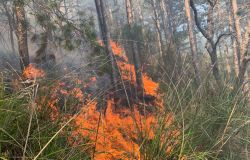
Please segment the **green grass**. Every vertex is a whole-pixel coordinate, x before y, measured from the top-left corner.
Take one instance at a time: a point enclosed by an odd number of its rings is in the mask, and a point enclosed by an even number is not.
[[[52,121],[47,112],[46,107],[48,106],[41,106],[45,109],[39,110],[37,105],[34,100],[36,98],[33,96],[39,96],[39,92],[36,92],[36,86],[25,87],[15,93],[4,94],[4,84],[1,84],[0,109],[0,154],[1,159],[20,159],[25,156],[25,159],[34,159],[37,155],[47,143],[48,141],[52,140],[39,156],[38,159],[69,159],[73,160],[84,159],[90,159],[87,150],[90,146],[87,142],[82,143],[77,145],[78,146],[69,144],[68,138],[68,134],[71,133],[71,128],[67,126],[63,131],[52,139],[52,137],[58,132],[62,126],[63,121],[59,118],[57,121]],[[86,152],[83,150],[86,149]]]
[[[185,157],[188,159],[223,159],[227,160],[244,159],[248,160],[249,152],[250,139],[249,132],[250,127],[249,101],[248,97],[240,92],[236,93],[232,91],[232,87],[228,85],[221,89],[212,88],[207,86],[213,86],[212,82],[203,82],[206,83],[211,83],[206,85],[202,84],[202,90],[201,88],[197,90],[191,78],[182,84],[176,85],[170,85],[167,83],[162,82],[161,87],[164,96],[166,107],[166,112],[173,111],[175,119],[180,127],[181,127],[182,133],[181,145],[177,149],[179,152],[178,158]]]
[[[250,120],[248,99],[244,94],[232,92],[232,87],[227,84],[224,88],[219,90],[209,81],[203,82],[202,89],[198,89],[191,78],[182,83],[172,84],[161,82],[161,91],[164,95],[165,109],[165,113],[159,113],[159,123],[156,128],[153,140],[146,137],[141,141],[140,148],[141,153],[145,160],[188,159],[200,160],[213,159],[226,160],[247,159],[249,155],[250,136],[249,131]],[[70,159],[74,160],[83,159],[91,159],[91,142],[85,141],[77,146],[69,144],[68,138],[71,133],[72,128],[69,126],[62,127],[66,122],[59,118],[57,121],[52,121],[48,114],[48,107],[44,103],[39,111],[34,99],[41,99],[42,96],[48,95],[51,93],[43,93],[40,89],[36,90],[36,86],[23,87],[19,90],[12,93],[6,93],[3,81],[0,85],[0,159],[19,159],[24,156],[28,159],[34,159],[39,154],[38,159]],[[174,116],[174,121],[172,126],[166,128],[166,121],[163,120],[165,115],[171,111]],[[168,136],[172,131],[177,129],[182,133],[175,140]],[[168,155],[166,152],[167,148],[176,141],[179,143],[173,145],[173,149]],[[74,99],[67,101],[67,108],[77,103]],[[50,83],[46,80],[40,83],[43,85],[48,84],[53,85],[53,79]]]

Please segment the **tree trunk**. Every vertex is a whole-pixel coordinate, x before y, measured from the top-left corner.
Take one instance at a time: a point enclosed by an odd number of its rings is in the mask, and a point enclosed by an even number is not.
[[[137,6],[139,17],[139,19],[141,23],[142,26],[143,24],[143,18],[144,20],[143,16],[143,12],[142,12],[140,0],[136,0]]]
[[[14,21],[12,17],[9,9],[8,8],[8,7],[5,2],[2,2],[5,12],[6,16],[7,16],[8,22],[10,29],[10,37],[12,52],[15,53],[15,49],[14,36],[13,34],[14,30]]]
[[[234,28],[236,32],[236,38],[237,48],[238,52],[240,52],[241,48],[240,47],[242,43],[242,39],[241,32],[240,23],[239,19],[238,12],[237,0],[230,0],[231,3],[232,15],[234,22]],[[241,59],[241,55],[239,54],[239,59]]]
[[[229,80],[231,76],[231,69],[230,60],[229,49],[226,43],[224,43],[225,49],[224,54],[225,52],[226,58],[226,62],[227,76],[228,81]]]
[[[213,12],[216,1],[213,3],[210,1],[207,15],[207,26],[208,24],[207,30],[204,30],[201,25],[200,21],[198,19],[198,13],[193,1],[194,0],[190,0],[190,5],[193,10],[195,19],[195,22],[198,29],[207,40],[206,44],[206,48],[210,56],[211,61],[211,65],[214,77],[216,81],[219,88],[222,87],[222,83],[221,78],[219,71],[218,63],[217,50],[217,46],[223,36],[228,35],[224,33],[220,35],[219,35],[216,41],[214,41],[214,25]]]
[[[129,25],[132,25],[133,21],[133,16],[131,2],[130,0],[125,0],[126,9],[127,17],[127,21]]]
[[[196,80],[198,85],[200,85],[201,81],[201,77],[199,68],[198,67],[197,49],[197,48],[195,40],[195,35],[193,29],[193,25],[194,27],[192,16],[190,11],[190,7],[189,0],[185,0],[185,7],[188,27],[189,35],[189,40],[191,49],[192,61],[195,73]]]
[[[249,38],[250,34],[250,20],[248,20],[246,31],[244,37],[242,37],[241,32],[241,26],[238,14],[238,10],[237,1],[235,0],[230,0],[232,13],[233,25],[236,32],[236,40],[238,56],[239,66],[240,66],[239,69],[238,75],[236,81],[235,89],[241,87],[244,81],[246,72],[247,70],[248,62],[250,61],[250,57],[248,55]]]
[[[237,28],[238,32],[236,37],[235,39],[232,35],[231,37],[231,41],[233,48],[234,57],[235,73],[237,77],[239,73],[240,63],[240,48],[238,47],[239,45],[239,41],[241,41],[236,39],[241,38],[241,34],[239,28],[239,26]],[[237,4],[236,2],[236,7],[234,4],[234,8],[233,10],[232,3],[234,1],[231,1],[231,5],[229,6],[231,6],[229,12],[229,29],[232,34],[234,29],[235,30],[236,30],[235,27],[237,23],[239,25],[239,20],[237,15],[233,15],[235,14],[234,12],[236,11],[233,11],[237,8]],[[234,20],[237,16],[237,21],[238,22],[234,23],[236,20]],[[235,2],[234,3],[235,5]]]
[[[18,45],[20,60],[21,69],[24,70],[29,64],[29,54],[28,49],[27,32],[27,27],[25,11],[24,6],[24,2],[21,0],[16,0],[14,1],[14,5],[16,20],[16,33],[18,41]]]
[[[107,16],[105,10],[103,0],[95,0],[95,4],[98,16],[100,30],[102,34],[102,37],[105,48],[111,64],[112,70],[112,82],[114,86],[115,91],[119,90],[118,89],[117,85],[118,83],[118,73],[117,64],[116,64],[114,55],[110,44],[111,38],[110,39],[110,34],[106,19]]]
[[[130,45],[132,49],[132,53],[133,57],[134,67],[136,75],[136,80],[138,88],[142,89],[143,87],[143,83],[141,69],[140,60],[138,50],[137,42],[133,41],[132,42],[131,40]],[[127,17],[127,21],[130,32],[131,34],[131,31],[133,23],[134,19],[133,21],[133,16],[131,2],[130,0],[125,0],[126,8]]]
[[[162,60],[163,63],[165,63],[165,56],[163,54],[164,50],[163,45],[163,40],[161,32],[160,20],[158,19],[160,18],[158,13],[157,10],[156,1],[154,0],[152,0],[152,4],[154,16],[155,25],[157,34],[157,42],[159,50],[160,56]]]
[[[162,21],[163,29],[165,37],[166,43],[165,47],[166,46],[165,50],[163,50],[165,59],[164,60],[166,65],[167,73],[169,73],[172,75],[169,75],[170,81],[175,82],[177,82],[179,74],[181,71],[181,55],[180,55],[178,46],[175,39],[174,32],[176,32],[177,28],[177,24],[175,20],[174,19],[173,20],[174,16],[172,12],[173,7],[172,6],[172,2],[168,0],[167,1],[163,0],[162,0],[159,2],[157,4],[155,0],[154,1],[155,6],[154,4],[156,10],[160,9],[161,13],[162,14],[158,17],[160,18],[161,16]]]
[[[248,56],[248,50],[250,35],[250,21],[249,19],[248,24],[245,34],[243,41],[242,39],[241,49],[241,53],[240,51],[242,58],[239,72],[236,82],[236,86],[237,88],[241,86],[242,86],[243,83],[245,78],[245,75],[247,71],[247,67],[250,60],[250,56]]]

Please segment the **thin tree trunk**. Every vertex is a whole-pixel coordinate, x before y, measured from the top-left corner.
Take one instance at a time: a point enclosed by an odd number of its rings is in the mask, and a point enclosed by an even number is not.
[[[226,43],[224,44],[225,48],[225,52],[224,50],[226,57],[226,63],[227,75],[227,79],[230,79],[231,73],[230,57],[229,53],[229,49]]]
[[[16,33],[18,41],[18,45],[19,51],[20,61],[21,69],[24,70],[29,64],[29,54],[28,49],[27,32],[27,27],[25,11],[24,6],[24,2],[21,0],[16,0],[14,1],[14,5],[16,20]]]
[[[239,72],[236,82],[236,86],[237,88],[241,86],[243,84],[245,77],[245,75],[247,71],[247,67],[250,60],[250,56],[248,54],[248,50],[250,35],[250,21],[249,19],[248,24],[245,34],[243,41],[242,39],[241,50],[241,54],[242,58]]]
[[[127,21],[129,25],[132,25],[133,21],[133,16],[131,2],[130,0],[125,0],[126,9],[127,17]]]
[[[141,90],[143,87],[143,83],[141,69],[140,60],[138,50],[137,42],[133,41],[134,42],[131,42],[133,59],[135,72],[136,74],[136,79],[137,85]],[[127,21],[130,32],[131,32],[132,26],[134,20],[133,19],[132,7],[131,2],[130,0],[125,0],[126,8],[127,17]]]
[[[218,87],[222,87],[221,77],[220,74],[218,64],[217,50],[217,46],[223,36],[227,35],[229,35],[224,33],[219,35],[216,41],[214,41],[214,25],[213,12],[215,4],[210,4],[213,2],[209,3],[209,4],[207,20],[207,26],[208,24],[207,30],[204,30],[201,26],[201,24],[199,20],[198,19],[198,13],[193,1],[194,0],[190,0],[190,5],[193,10],[194,13],[195,21],[197,27],[202,34],[207,40],[206,44],[206,48],[210,56],[211,61],[211,65],[214,77],[217,83]]]
[[[207,41],[207,51],[209,52],[212,64],[211,67],[212,65],[213,74],[218,85],[221,86],[222,86],[220,73],[219,72],[218,60],[217,53],[217,49],[215,45],[213,40],[214,34],[214,24],[213,13],[214,9],[213,6],[210,5],[208,11],[208,19],[207,17],[208,28],[207,33],[210,40]]]
[[[193,26],[194,26],[192,17],[191,13],[190,8],[189,0],[185,0],[185,7],[188,24],[189,38],[189,40],[191,49],[192,61],[195,73],[196,80],[198,85],[200,85],[201,81],[201,78],[200,71],[198,67],[197,49],[197,48],[195,40],[195,35],[193,30]]]
[[[242,38],[240,24],[238,13],[238,11],[237,0],[230,0],[231,3],[232,15],[234,22],[233,20],[234,24],[234,28],[236,32],[236,37],[237,49],[240,54],[241,47],[240,47],[242,43]],[[239,62],[240,62],[241,56],[239,53],[238,57],[239,55],[238,59],[239,57]],[[240,63],[238,64],[240,65]]]
[[[160,56],[164,64],[165,62],[165,56],[163,54],[164,50],[163,45],[163,40],[161,32],[161,31],[160,27],[161,28],[159,19],[159,15],[157,11],[156,2],[155,0],[152,0],[152,4],[154,16],[155,25],[157,34],[157,42],[159,50]]]
[[[138,8],[139,19],[142,25],[143,25],[143,18],[144,20],[142,11],[141,7],[140,0],[136,0],[136,2],[138,7],[137,10]]]
[[[165,38],[166,42],[169,43],[168,41],[171,41],[171,34],[169,28],[168,21],[169,23],[168,18],[168,17],[165,4],[164,0],[160,0],[160,4],[161,14],[163,26]]]
[[[233,47],[234,62],[235,70],[235,74],[237,77],[239,73],[240,63],[240,49],[238,48],[236,43],[237,43],[234,37],[232,35],[231,38],[231,43]],[[229,29],[232,34],[233,32],[233,31],[235,28],[234,20],[233,20],[235,16],[232,15],[234,14],[233,11],[232,6],[231,8],[228,12],[229,16]]]
[[[177,28],[177,22],[172,18],[174,18],[173,11],[172,2],[168,0],[162,0],[158,3],[154,3],[157,5],[155,6],[160,5],[161,14],[163,26],[166,42],[165,56],[165,61],[164,59],[167,69],[168,67],[168,73],[171,73],[170,80],[173,82],[177,82],[179,74],[181,71],[181,55],[180,55],[178,46],[176,43],[175,37],[174,34],[176,32]]]
[[[109,57],[112,68],[112,82],[114,86],[116,92],[118,89],[117,85],[118,83],[118,73],[117,64],[116,64],[114,55],[110,44],[111,38],[110,39],[110,34],[108,26],[106,19],[107,16],[105,10],[103,0],[95,0],[95,4],[98,16],[100,30],[101,32],[103,41],[107,54]]]
[[[14,21],[7,6],[5,2],[2,2],[5,12],[6,16],[7,16],[10,30],[10,38],[11,44],[12,52],[15,53],[15,49],[14,36],[13,34],[14,30]]]
[[[239,72],[236,81],[235,89],[236,89],[242,86],[243,83],[245,78],[245,75],[247,71],[248,62],[250,61],[250,57],[248,55],[249,38],[250,34],[250,20],[248,20],[246,31],[244,37],[242,37],[241,32],[241,26],[238,14],[238,10],[237,1],[235,0],[230,0],[232,13],[233,22],[234,28],[236,32],[236,37],[238,57],[238,61],[240,62],[239,66]],[[250,14],[249,12],[248,14]]]

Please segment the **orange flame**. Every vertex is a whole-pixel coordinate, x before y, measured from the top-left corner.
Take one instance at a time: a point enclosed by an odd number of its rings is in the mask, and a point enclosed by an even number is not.
[[[66,83],[58,81],[55,86],[50,89],[51,91],[49,100],[47,103],[52,110],[51,119],[54,120],[58,118],[60,111],[58,104],[60,98],[72,96],[77,100],[77,106],[70,106],[76,108],[84,108],[76,118],[74,122],[75,128],[72,134],[69,138],[72,145],[81,143],[81,139],[74,143],[70,139],[80,136],[83,139],[88,139],[93,142],[95,147],[94,160],[135,159],[141,159],[140,148],[141,143],[140,141],[141,135],[149,139],[153,139],[155,135],[155,131],[158,123],[158,120],[155,112],[151,111],[143,114],[142,113],[140,108],[145,107],[142,101],[142,105],[136,104],[130,104],[133,106],[126,106],[118,108],[115,106],[117,102],[112,98],[108,97],[105,114],[99,114],[103,111],[97,111],[97,100],[92,100],[88,99],[87,105],[85,107],[83,102],[84,94],[80,87],[73,87],[69,88]],[[136,76],[134,66],[128,63],[128,59],[121,47],[111,40],[111,46],[115,56],[117,56],[117,64],[123,81],[127,81],[135,86],[136,84]],[[152,104],[154,105],[158,111],[163,111],[163,101],[158,92],[159,84],[153,81],[147,74],[143,73],[144,94],[154,97]],[[33,75],[29,78],[36,77],[38,75],[45,76],[45,73],[35,69],[33,65],[24,72],[26,76]],[[89,87],[88,86],[97,81],[96,77],[91,77],[89,84],[83,84],[80,79],[71,81],[79,86]],[[167,127],[172,124],[173,118],[172,114],[168,114],[165,119],[166,128]],[[181,132],[174,130],[176,131],[171,132],[169,136],[178,137]],[[166,153],[170,153],[173,148],[171,144],[166,148]],[[146,107],[152,107],[150,105]]]
[[[134,104],[132,111],[127,107],[119,108],[115,108],[115,103],[113,99],[108,98],[106,112],[105,116],[100,114],[97,110],[97,102],[95,101],[91,102],[86,106],[86,110],[81,112],[81,114],[76,118],[75,122],[78,129],[74,131],[73,135],[81,135],[84,137],[88,137],[90,140],[95,142],[95,151],[94,156],[96,160],[131,159],[140,159],[140,146],[139,137],[140,133],[144,133],[144,135],[150,139],[154,138],[154,131],[158,121],[157,116],[153,113],[148,113],[147,115],[143,115],[140,113],[138,108],[139,106]],[[123,79],[129,81],[134,84],[136,83],[135,75],[134,66],[128,63],[128,59],[123,53],[121,48],[115,43],[111,41],[112,48],[115,55],[123,59],[117,61],[121,76]],[[156,97],[154,104],[158,105],[158,109],[162,110],[162,100],[157,92],[158,88],[158,83],[153,81],[145,74],[143,74],[143,79],[145,94],[147,94]],[[173,117],[169,114],[166,118],[167,127],[172,123]],[[172,148],[170,145],[165,152],[170,153]]]
[[[45,73],[42,69],[38,69],[34,64],[30,64],[24,69],[23,74],[23,76],[26,78],[34,80],[32,79],[43,78],[44,78],[46,74]]]

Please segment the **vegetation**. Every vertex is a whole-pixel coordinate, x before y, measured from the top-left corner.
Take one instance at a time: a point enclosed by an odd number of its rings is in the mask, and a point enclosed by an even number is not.
[[[161,0],[99,0],[82,2],[77,0],[47,0],[43,1],[19,0],[0,0],[0,26],[1,30],[0,53],[0,159],[69,159],[76,160],[80,159],[107,160],[130,159],[153,160],[202,160],[211,159],[234,160],[239,159],[248,160],[250,156],[249,66],[250,20],[247,0],[241,0],[220,1],[214,0],[185,0],[181,1]]]

